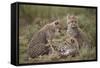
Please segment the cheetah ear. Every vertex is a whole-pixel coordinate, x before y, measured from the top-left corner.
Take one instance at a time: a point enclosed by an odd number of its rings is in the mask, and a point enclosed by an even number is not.
[[[67,19],[72,19],[72,16],[75,16],[72,14],[67,14]]]
[[[74,18],[76,19],[80,18],[79,17],[75,15]]]
[[[67,19],[72,19],[73,18],[78,19],[78,16],[77,16],[73,14],[68,14],[67,17]]]
[[[79,17],[76,15],[72,15],[73,20],[74,19],[78,19]]]
[[[68,19],[70,19],[70,15],[68,13],[67,18]]]
[[[75,43],[75,40],[71,39],[71,43]]]

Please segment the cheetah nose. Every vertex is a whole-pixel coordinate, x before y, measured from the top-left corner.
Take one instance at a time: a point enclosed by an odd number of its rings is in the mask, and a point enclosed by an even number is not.
[[[73,29],[78,27],[74,25],[75,26],[72,26]]]
[[[60,32],[61,32],[61,30],[57,31]]]
[[[65,50],[63,49],[61,49],[61,52],[65,52]]]

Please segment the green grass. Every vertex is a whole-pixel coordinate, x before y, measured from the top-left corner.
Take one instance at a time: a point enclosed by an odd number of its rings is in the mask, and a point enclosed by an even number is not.
[[[65,61],[69,61],[86,60],[91,60],[96,59],[96,17],[95,13],[96,15],[96,11],[95,9],[85,8],[80,8],[64,7],[51,7],[47,6],[43,7],[43,6],[21,5],[19,9],[20,9],[19,14],[20,12],[19,22],[20,26],[19,24],[19,62],[22,63],[31,63],[48,62]],[[28,44],[35,32],[39,31],[42,27],[48,23],[49,23],[57,19],[60,19],[61,21],[62,27],[63,29],[67,26],[66,23],[66,18],[65,18],[67,14],[73,14],[77,15],[79,19],[78,23],[81,29],[86,33],[90,40],[92,45],[92,48],[93,49],[89,50],[83,48],[80,50],[80,54],[78,56],[72,57],[71,56],[65,57],[60,57],[56,55],[52,56],[45,55],[43,56],[32,59],[31,60],[27,62],[25,61],[25,57],[27,56],[26,52],[28,45]],[[65,36],[65,32],[67,31],[63,30],[62,31],[62,32],[61,36],[55,38],[57,38],[57,39],[61,38],[61,41]]]

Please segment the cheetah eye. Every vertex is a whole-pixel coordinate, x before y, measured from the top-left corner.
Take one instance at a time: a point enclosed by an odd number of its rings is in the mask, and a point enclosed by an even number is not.
[[[73,19],[71,22],[72,23],[74,23]]]
[[[75,43],[75,40],[71,39],[71,42],[74,43]]]
[[[58,25],[59,23],[60,22],[55,22],[55,25]]]
[[[70,24],[70,22],[67,23]]]
[[[77,21],[73,21],[76,23],[77,23]]]

